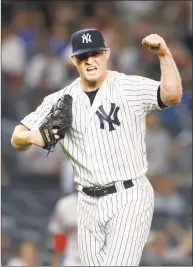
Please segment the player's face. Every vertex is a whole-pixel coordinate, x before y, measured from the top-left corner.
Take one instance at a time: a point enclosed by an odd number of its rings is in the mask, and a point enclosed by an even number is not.
[[[84,80],[88,82],[96,82],[106,77],[107,69],[107,62],[110,55],[110,50],[106,50],[108,51],[99,51],[84,53],[77,56],[73,56],[72,59],[74,65],[76,66],[82,80]]]

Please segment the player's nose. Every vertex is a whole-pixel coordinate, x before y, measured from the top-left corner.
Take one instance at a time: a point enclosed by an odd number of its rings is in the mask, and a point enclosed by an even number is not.
[[[88,64],[92,64],[92,63],[94,59],[92,56],[88,56],[87,60],[86,58],[86,63]]]

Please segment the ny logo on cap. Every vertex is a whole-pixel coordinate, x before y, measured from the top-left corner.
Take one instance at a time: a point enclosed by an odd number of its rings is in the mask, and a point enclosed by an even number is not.
[[[87,34],[83,34],[82,37],[82,43],[87,42],[85,43],[92,42],[91,37],[91,36],[88,32]]]

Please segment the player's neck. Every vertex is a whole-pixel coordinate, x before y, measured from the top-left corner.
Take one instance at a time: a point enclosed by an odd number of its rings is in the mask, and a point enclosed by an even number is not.
[[[101,79],[95,82],[88,82],[87,80],[81,79],[81,86],[83,90],[83,91],[87,92],[92,91],[94,91],[101,87],[101,86],[107,77],[108,73],[108,71],[106,71],[106,72],[101,78]]]

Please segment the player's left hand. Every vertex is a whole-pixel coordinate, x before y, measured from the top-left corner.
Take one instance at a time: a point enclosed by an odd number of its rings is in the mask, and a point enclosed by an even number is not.
[[[171,53],[164,39],[160,36],[156,34],[151,34],[149,35],[143,39],[142,40],[142,44],[147,47],[149,51],[158,55],[159,56],[163,56]]]

